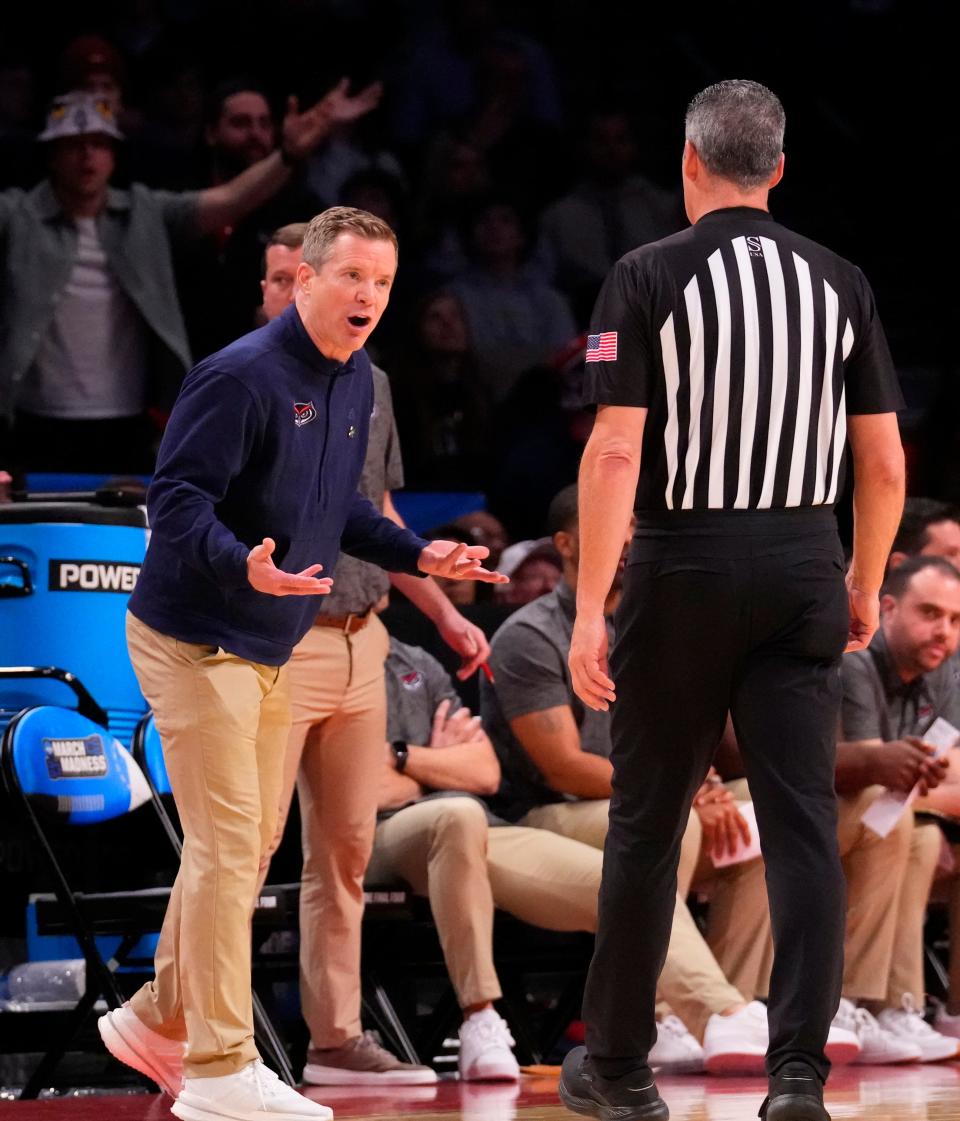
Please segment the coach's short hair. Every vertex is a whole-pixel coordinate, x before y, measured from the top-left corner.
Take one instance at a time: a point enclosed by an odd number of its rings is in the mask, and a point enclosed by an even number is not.
[[[398,252],[397,238],[393,230],[385,221],[366,211],[350,207],[336,206],[328,209],[317,215],[310,221],[304,234],[302,260],[318,271],[329,255],[333,243],[341,233],[352,233],[364,239],[389,241]]]
[[[943,557],[918,555],[909,558],[889,573],[882,588],[882,594],[891,596],[895,599],[901,598],[915,575],[920,572],[932,569],[951,579],[960,582],[960,570]]]
[[[731,181],[742,189],[751,189],[763,185],[776,170],[783,146],[785,115],[781,102],[766,86],[750,80],[727,80],[709,86],[694,97],[686,110],[685,135],[710,173]]]

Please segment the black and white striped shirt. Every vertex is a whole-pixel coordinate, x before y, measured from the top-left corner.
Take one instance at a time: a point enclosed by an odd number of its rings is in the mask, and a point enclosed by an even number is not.
[[[648,408],[636,509],[641,511],[761,509],[832,505],[842,489],[847,415],[894,412],[904,404],[869,284],[857,268],[825,248],[778,225],[767,211],[743,207],[708,212],[692,228],[624,255],[608,276],[595,307],[587,351],[585,397],[590,403]]]

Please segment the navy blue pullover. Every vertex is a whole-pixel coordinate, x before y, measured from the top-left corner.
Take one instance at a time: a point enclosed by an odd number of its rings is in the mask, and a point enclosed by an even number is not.
[[[278,318],[201,362],[186,378],[165,432],[147,499],[151,536],[147,554],[129,605],[133,614],[152,628],[183,641],[215,645],[256,663],[282,665],[314,621],[321,601],[312,596],[273,596],[253,590],[247,579],[246,560],[249,550],[268,536],[275,540],[274,564],[294,573],[319,562],[324,576],[332,572],[340,550],[393,571],[418,574],[417,560],[427,542],[384,517],[357,489],[366,449],[373,394],[370,361],[362,349],[342,365],[323,356],[308,335],[293,305]]]

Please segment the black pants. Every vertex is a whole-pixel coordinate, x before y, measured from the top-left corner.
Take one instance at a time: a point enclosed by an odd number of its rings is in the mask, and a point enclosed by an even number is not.
[[[814,1065],[825,1080],[830,1066],[822,1050],[840,998],[845,912],[845,883],[838,852],[834,767],[840,696],[839,661],[849,629],[842,552],[831,511],[805,510],[723,514],[683,512],[635,539],[628,564],[611,665],[618,697],[613,710],[613,791],[604,857],[597,940],[584,1000],[588,1050],[599,1072],[611,1078],[643,1066],[656,1037],[655,990],[670,938],[680,844],[694,795],[703,780],[730,711],[755,804],[765,862],[775,954],[770,990],[768,1071],[798,1057]]]

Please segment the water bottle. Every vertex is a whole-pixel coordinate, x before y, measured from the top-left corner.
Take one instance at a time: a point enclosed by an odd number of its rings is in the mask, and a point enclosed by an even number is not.
[[[26,962],[11,968],[0,981],[0,1008],[9,1011],[53,1010],[73,1007],[85,992],[85,962],[83,958],[75,959]]]

